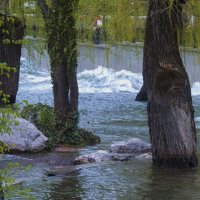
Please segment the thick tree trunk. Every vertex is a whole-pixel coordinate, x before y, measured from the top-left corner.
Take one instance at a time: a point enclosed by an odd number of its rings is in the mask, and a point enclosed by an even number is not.
[[[78,110],[78,105],[79,93],[78,88],[77,73],[77,69],[75,66],[71,71],[70,69],[69,75],[70,73],[69,77],[70,93],[70,98],[69,96],[70,102],[70,108],[72,112],[77,112]]]
[[[0,75],[0,82],[2,83],[0,86],[0,90],[2,90],[6,95],[10,95],[9,99],[8,99],[10,104],[15,103],[17,93],[18,89],[19,79],[20,66],[21,48],[21,40],[23,39],[24,33],[24,27],[21,21],[15,17],[6,16],[2,14],[0,14],[0,19],[3,20],[4,24],[0,28],[0,63],[4,63],[8,66],[13,68],[17,71],[10,70],[9,75],[9,77],[7,77],[5,69],[1,72],[4,73]],[[0,104],[2,104],[2,101],[0,101]],[[5,30],[7,31],[9,32],[5,32]],[[13,18],[14,22],[12,20]]]
[[[54,67],[53,68],[52,78],[53,88],[54,100],[54,104],[57,121],[60,123],[65,122],[66,118],[66,113],[68,112],[69,108],[69,101],[68,97],[69,89],[69,83],[67,75],[67,67],[63,64],[61,63]]]
[[[78,95],[77,70],[77,51],[76,34],[77,36],[75,25],[76,24],[75,17],[75,9],[79,0],[61,1],[54,1],[53,8],[49,9],[47,5],[45,0],[39,0],[38,2],[42,11],[45,21],[45,25],[47,33],[48,52],[49,52],[51,63],[51,73],[53,86],[54,100],[54,106],[55,110],[56,118],[58,125],[66,123],[71,117],[71,112],[78,112]],[[65,26],[62,25],[65,24]]]
[[[145,85],[143,83],[143,85],[136,97],[135,101],[147,101],[147,93]]]
[[[198,165],[196,146],[196,131],[194,119],[194,110],[193,110],[189,80],[181,59],[178,46],[178,30],[180,30],[182,25],[182,9],[179,1],[174,1],[173,5],[169,7],[171,1],[149,0],[149,8],[146,26],[146,35],[144,49],[144,76],[148,97],[148,118],[149,128],[152,145],[153,163],[157,165],[175,167],[194,167]]]

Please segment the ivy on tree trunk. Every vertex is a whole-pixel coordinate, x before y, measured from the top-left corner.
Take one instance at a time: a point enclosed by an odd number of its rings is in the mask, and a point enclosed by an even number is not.
[[[65,123],[69,116],[71,118],[71,112],[78,112],[78,86],[76,73],[77,71],[77,41],[76,43],[77,36],[77,32],[75,26],[75,10],[77,7],[78,0],[67,0],[53,1],[51,9],[49,8],[44,0],[38,0],[39,5],[42,11],[45,22],[45,26],[47,34],[48,53],[49,53],[51,65],[51,74],[53,86],[54,101],[54,105],[56,117],[58,123]]]

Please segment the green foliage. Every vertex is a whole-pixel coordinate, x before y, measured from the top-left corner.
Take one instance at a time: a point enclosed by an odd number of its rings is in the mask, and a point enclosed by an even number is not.
[[[76,18],[76,27],[78,31],[78,36],[79,42],[92,42],[93,29],[92,28],[94,20],[97,15],[101,15],[103,19],[103,30],[106,36],[106,39],[104,34],[104,43],[117,43],[122,41],[133,42],[143,42],[144,38],[144,28],[147,12],[147,1],[143,0],[79,0],[78,9],[73,14]],[[14,14],[26,23],[26,35],[35,37],[46,38],[45,28],[45,24],[38,6],[38,0],[10,0],[8,9],[4,4],[7,1],[0,0],[0,11],[3,13]],[[184,12],[183,18],[185,29],[184,33],[182,34],[181,45],[193,47],[200,47],[200,2],[196,0],[188,0],[188,2],[183,6]],[[52,11],[55,9],[52,0],[45,0]],[[67,19],[63,19],[63,28],[68,27]],[[58,11],[59,14],[70,9],[63,6],[63,9]],[[84,34],[80,34],[80,24],[82,24],[84,28]],[[169,4],[173,4],[173,0],[169,0]],[[59,32],[62,33],[63,32],[60,28]],[[32,43],[28,45],[36,46]],[[59,19],[55,18],[54,22]],[[0,19],[0,27],[2,22]],[[58,27],[54,27],[56,31]],[[73,1],[77,3],[78,1]],[[62,1],[60,1],[61,5]],[[170,5],[169,10],[170,12]]]
[[[0,187],[0,190],[4,189],[3,190],[5,199],[12,199],[16,197],[21,197],[19,198],[29,200],[33,200],[37,199],[35,197],[30,195],[31,189],[24,189],[20,186],[22,185],[17,184],[15,179],[14,176],[15,172],[21,170],[26,171],[30,170],[31,166],[22,167],[19,163],[9,163],[6,168],[0,170],[0,174],[1,174],[0,178],[0,182],[3,183],[3,187]],[[1,193],[2,191],[0,191]]]
[[[120,42],[124,41],[128,42],[139,41],[143,41],[143,37],[144,25],[145,19],[142,17],[146,15],[147,5],[145,1],[138,0],[134,1],[128,0],[117,0],[113,1],[101,0],[80,0],[79,4],[79,8],[77,14],[77,28],[79,31],[80,22],[82,22],[84,26],[84,30],[85,34],[83,35],[85,38],[81,40],[87,42],[92,40],[93,31],[92,27],[95,19],[98,15],[102,16],[103,24],[103,37],[104,43],[111,43],[111,44]],[[77,35],[81,35],[80,33]]]
[[[54,73],[54,67],[64,63],[68,68],[70,71],[70,68],[76,67],[77,57],[76,33],[75,24],[75,10],[78,0],[68,1],[62,0],[58,2],[57,2],[53,8],[49,9],[49,13],[48,17],[45,21],[45,27],[47,35],[48,51],[48,52],[50,56],[52,73]]]
[[[55,125],[54,126],[55,121],[54,114],[54,109],[51,107],[47,105],[45,105],[38,103],[40,104],[36,104],[32,105],[33,104],[28,104],[25,106],[23,108],[21,112],[21,116],[26,119],[32,122],[36,125],[38,126],[42,126],[45,129],[52,129]]]
[[[15,173],[18,170],[29,170],[31,166],[23,167],[17,163],[9,163],[7,167],[0,169],[0,194],[4,194],[5,198],[7,199],[11,199],[15,197],[19,197],[23,199],[31,199],[29,200],[37,199],[33,196],[30,196],[31,189],[25,190],[19,185],[16,185],[15,182],[14,174],[11,174],[11,172]],[[11,126],[12,124],[17,125],[19,124],[17,118],[20,117],[20,106],[16,104],[11,106],[9,105],[2,107],[0,107],[0,134],[4,133],[11,134],[11,130],[12,132]],[[4,154],[4,152],[9,152],[6,145],[1,142],[0,143],[0,154]]]
[[[54,110],[53,108],[47,105],[45,105],[38,103],[40,104],[33,104],[35,105],[29,104],[28,104],[22,108],[21,115],[24,119],[26,119],[32,122],[42,133],[48,137],[47,148],[51,148],[56,145],[59,141],[58,135],[57,134],[55,117]]]
[[[0,134],[3,133],[9,133],[7,134],[11,133],[11,125],[13,124],[18,125],[17,117],[19,117],[20,116],[19,109],[18,105],[14,105],[12,106],[0,107]]]

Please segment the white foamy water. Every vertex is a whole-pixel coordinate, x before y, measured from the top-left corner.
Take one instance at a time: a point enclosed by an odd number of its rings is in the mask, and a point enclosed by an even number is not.
[[[137,93],[140,89],[143,83],[142,73],[133,73],[126,70],[116,71],[113,69],[100,66],[93,70],[85,70],[82,72],[78,73],[78,81],[79,89],[80,93],[105,93],[122,92]],[[44,71],[38,71],[27,62],[25,58],[21,58],[21,67],[20,82],[23,91],[27,90],[31,91],[42,92],[48,91],[52,89],[51,81],[50,72]],[[195,82],[192,87],[192,95],[195,96],[200,95],[200,82]]]
[[[196,119],[195,117],[196,121],[200,122],[200,117],[196,117]]]
[[[99,66],[99,67],[93,70],[86,70],[80,73],[78,73],[78,80],[80,92],[87,93],[93,93],[97,92],[99,93],[103,92],[107,93],[114,92],[136,92],[141,88],[142,84],[142,75],[129,72],[130,71],[123,70],[116,72],[112,69]]]
[[[193,96],[197,96],[200,95],[200,82],[197,82],[193,84],[192,89],[191,91]]]

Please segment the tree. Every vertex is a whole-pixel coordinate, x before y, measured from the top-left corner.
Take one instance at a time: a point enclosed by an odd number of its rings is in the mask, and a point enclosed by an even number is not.
[[[1,67],[0,78],[0,100],[0,104],[11,103],[11,104],[15,103],[17,93],[18,89],[19,79],[20,64],[21,50],[22,41],[24,34],[24,24],[21,20],[16,17],[5,15],[7,14],[1,14],[0,12],[0,63]],[[7,95],[8,95],[7,101],[5,103],[5,96],[2,96],[3,92]]]
[[[144,80],[145,80],[148,97],[148,105],[147,105],[149,129],[152,146],[153,161],[155,165],[175,167],[196,167],[198,163],[196,145],[196,131],[194,119],[194,110],[192,104],[190,85],[189,80],[179,53],[178,36],[179,33],[182,29],[182,5],[180,0],[168,0],[164,1],[156,0],[150,0],[146,25],[146,31],[144,47],[144,59],[143,63],[144,67]]]
[[[51,74],[53,86],[54,100],[54,105],[56,117],[58,123],[65,123],[70,114],[78,111],[78,93],[77,74],[76,76],[77,68],[77,51],[76,34],[77,36],[75,25],[75,10],[77,7],[78,0],[67,0],[51,1],[50,7],[45,0],[38,0],[39,5],[41,9],[45,23],[45,27],[47,34],[48,53],[49,53],[51,64]]]

